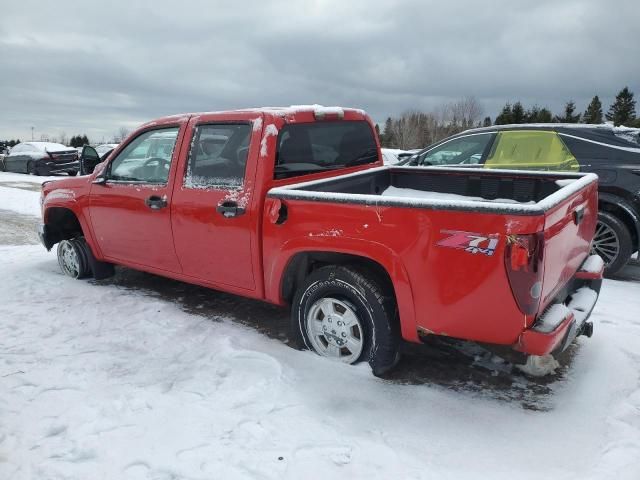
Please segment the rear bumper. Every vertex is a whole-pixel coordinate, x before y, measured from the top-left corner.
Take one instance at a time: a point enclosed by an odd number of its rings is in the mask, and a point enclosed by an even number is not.
[[[551,305],[537,318],[532,327],[522,332],[513,348],[518,351],[531,355],[538,355],[557,354],[563,351],[580,335],[592,336],[593,326],[588,320],[597,301],[601,287],[604,264],[597,255],[593,255],[585,261],[570,283],[570,287],[564,303],[556,303]]]

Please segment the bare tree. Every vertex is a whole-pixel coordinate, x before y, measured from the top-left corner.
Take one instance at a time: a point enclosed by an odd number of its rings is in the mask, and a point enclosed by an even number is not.
[[[114,136],[114,139],[115,143],[120,143],[129,135],[130,131],[125,127],[120,127],[118,131]]]
[[[439,141],[449,136],[474,127],[479,123],[482,117],[483,109],[477,100],[473,97],[467,97],[454,102],[442,105],[430,112],[410,111],[404,112],[399,118],[389,118],[385,124],[385,146],[407,149],[421,148]]]
[[[475,97],[470,96],[448,104],[449,124],[456,128],[467,129],[472,128],[478,124],[483,114],[483,109]]]
[[[68,141],[69,141],[67,134],[64,131],[60,133],[60,143],[64,145],[68,145]]]

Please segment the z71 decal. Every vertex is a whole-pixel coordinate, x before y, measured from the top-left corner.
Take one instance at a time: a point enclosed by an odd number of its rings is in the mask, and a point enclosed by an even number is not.
[[[497,247],[499,239],[499,235],[495,234],[490,235],[461,231],[441,230],[440,233],[448,236],[437,242],[438,247],[439,246],[461,249],[469,253],[475,254],[479,253],[489,256],[493,255]]]

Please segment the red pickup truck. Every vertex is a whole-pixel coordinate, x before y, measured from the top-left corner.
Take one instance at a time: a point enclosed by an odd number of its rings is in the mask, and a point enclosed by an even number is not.
[[[58,259],[63,272],[75,278],[91,275],[100,278],[110,275],[116,264],[277,304],[292,306],[292,334],[309,350],[350,363],[367,360],[377,375],[396,364],[400,341],[419,342],[427,335],[442,335],[509,347],[534,358],[563,351],[579,334],[592,334],[592,324],[587,320],[598,298],[604,262],[588,254],[597,219],[597,177],[593,174],[453,169],[417,169],[383,166],[378,139],[370,119],[362,110],[302,106],[177,115],[142,125],[102,163],[89,147],[81,159],[88,176],[45,183],[42,189],[43,223],[38,232],[47,250],[58,244]]]

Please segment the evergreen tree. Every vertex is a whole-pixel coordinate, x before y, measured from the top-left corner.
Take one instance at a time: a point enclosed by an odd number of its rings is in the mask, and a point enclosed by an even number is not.
[[[603,123],[603,118],[602,105],[600,99],[596,94],[593,98],[584,113],[582,117],[582,122],[590,124],[599,124]]]
[[[518,101],[513,105],[512,112],[512,123],[517,124],[525,123],[526,122],[525,113],[524,109],[520,101]]]
[[[484,127],[488,127],[492,125],[491,118],[488,116],[484,118],[483,125]]]
[[[496,118],[494,124],[497,125],[511,124],[515,122],[513,122],[513,115],[511,103],[507,102],[503,108],[501,112]]]
[[[81,141],[82,139],[82,144],[78,146],[82,146],[87,145],[90,143],[88,138],[86,134],[84,136],[83,134]]]
[[[580,120],[581,114],[575,114],[576,107],[574,101],[570,101],[565,104],[565,110],[563,116],[556,116],[554,120],[559,123],[578,123]]]
[[[389,116],[385,122],[384,135],[384,141],[383,146],[389,148],[393,147],[395,143],[393,136],[393,121]]]
[[[526,109],[525,115],[525,119],[526,123],[539,123],[538,117],[539,117],[540,112],[540,108],[536,105],[534,105],[534,106],[527,110]]]
[[[611,106],[608,113],[606,115],[607,120],[613,121],[615,126],[623,125],[632,123],[635,119],[635,104],[634,95],[626,86],[617,94],[615,101]]]
[[[540,123],[551,123],[553,118],[552,112],[548,109],[547,108],[543,108],[539,110],[537,122]]]

